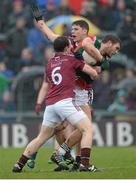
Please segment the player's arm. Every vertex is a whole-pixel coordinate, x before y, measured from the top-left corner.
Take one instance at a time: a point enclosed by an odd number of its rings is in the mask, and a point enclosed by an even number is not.
[[[48,87],[49,87],[48,83],[44,80],[42,84],[41,88],[39,92],[36,105],[35,110],[38,115],[41,111],[42,107],[42,105],[45,99],[48,92]]]
[[[37,21],[38,28],[40,29],[49,40],[53,42],[59,35],[55,34],[46,24],[43,20],[38,20],[40,21]]]
[[[37,24],[37,26],[44,34],[47,38],[53,42],[59,35],[55,34],[46,24],[43,19],[42,13],[40,11],[37,5],[36,4],[32,4],[31,7],[32,12]]]
[[[97,48],[95,48],[94,44],[89,37],[87,38],[86,38],[83,40],[82,45],[85,51],[91,56],[95,59],[97,60],[95,61],[102,62],[103,62],[103,57]]]
[[[95,69],[94,69],[90,66],[86,64],[85,64],[82,70],[84,72],[89,75],[92,80],[95,80],[98,76],[98,74]]]
[[[41,88],[39,92],[37,100],[37,104],[42,104],[44,101],[48,92],[48,86],[49,86],[47,82],[44,80],[42,84]]]

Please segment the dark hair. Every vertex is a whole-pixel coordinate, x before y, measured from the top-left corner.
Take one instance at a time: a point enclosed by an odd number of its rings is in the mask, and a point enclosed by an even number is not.
[[[72,24],[72,26],[75,25],[80,26],[82,28],[87,30],[87,34],[89,31],[89,27],[88,23],[84,20],[76,20],[78,21],[74,21]]]
[[[69,46],[69,41],[67,37],[63,36],[60,36],[56,38],[53,44],[54,50],[57,52],[64,52],[65,47]]]
[[[121,42],[120,38],[114,35],[107,35],[103,38],[102,43],[108,43],[106,42],[110,41],[114,44],[119,43],[121,47]]]

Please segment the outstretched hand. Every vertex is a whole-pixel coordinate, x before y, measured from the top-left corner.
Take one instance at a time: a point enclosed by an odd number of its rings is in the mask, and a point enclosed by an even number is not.
[[[32,12],[32,13],[37,22],[43,19],[43,16],[37,4],[33,3],[30,5]]]

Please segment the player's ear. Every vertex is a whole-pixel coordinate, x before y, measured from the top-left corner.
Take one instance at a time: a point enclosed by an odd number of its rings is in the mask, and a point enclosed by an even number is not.
[[[66,46],[64,49],[65,52],[69,53],[70,49],[70,46]]]
[[[86,29],[83,29],[84,34],[88,34]]]
[[[113,45],[111,41],[108,41],[108,46],[111,47]]]
[[[67,52],[68,51],[68,47],[67,45],[64,49],[64,52]]]

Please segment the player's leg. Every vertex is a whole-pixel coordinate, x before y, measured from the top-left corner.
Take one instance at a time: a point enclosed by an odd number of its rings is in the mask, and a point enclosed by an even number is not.
[[[90,149],[92,142],[92,128],[91,123],[89,119],[81,109],[81,108],[73,103],[74,102],[69,100],[69,102],[67,102],[67,105],[70,105],[66,107],[62,104],[64,103],[60,104],[64,106],[63,107],[61,106],[62,111],[60,115],[60,116],[62,115],[68,117],[68,121],[78,129],[82,133],[81,144],[81,156],[82,158],[81,163],[86,166],[85,167],[89,166]],[[64,155],[69,149],[69,148],[66,144],[62,144],[58,151],[59,151],[60,154]]]
[[[82,109],[86,114],[90,120],[92,124],[92,115],[91,117],[92,113],[91,114],[92,110],[92,109],[90,105],[91,103],[92,105],[93,99],[93,91],[91,88],[90,91],[82,90],[79,88],[78,88],[75,90],[76,96],[75,100],[76,102]],[[81,152],[80,146],[81,148],[80,144],[81,134],[79,131],[77,131],[73,133],[72,138],[68,139],[68,144],[70,147],[74,145],[74,140],[75,138],[78,142],[79,141],[76,146],[77,155],[75,159],[75,161],[72,168],[71,169],[72,173],[73,171],[77,171],[78,168],[80,163],[80,150]]]
[[[66,153],[64,156],[64,159],[67,165],[73,164],[75,155],[75,151],[73,149],[67,152]],[[67,120],[67,124],[68,123],[66,127],[63,131],[63,134],[65,138],[65,141],[68,137],[69,139],[69,137],[75,129]],[[62,145],[62,143],[66,142],[64,141],[59,145]]]
[[[28,144],[24,152],[21,156],[18,161],[14,166],[13,168],[13,172],[18,172],[22,171],[23,167],[24,167],[28,160],[31,156],[33,154],[38,151],[41,146],[51,137],[52,137],[52,136],[54,132],[54,128],[48,127],[44,125],[42,125],[39,135]]]
[[[63,129],[65,129],[67,125],[67,122],[65,121],[55,127],[54,132],[55,137],[54,142],[54,148],[55,150],[58,149],[60,143],[61,145],[64,141],[65,143],[65,137],[63,133],[64,132]],[[28,159],[27,166],[30,168],[34,168],[35,166],[36,161],[35,163],[36,159],[36,158],[38,154],[38,152],[37,152],[33,154],[32,155],[29,160]],[[51,159],[47,162],[52,163],[52,160]]]
[[[55,128],[54,135],[55,133],[55,138],[58,144],[60,145],[64,142],[65,142],[66,139],[65,134],[65,130],[67,129],[68,123],[66,120],[64,122],[57,126]],[[57,147],[56,149],[58,149]]]
[[[49,105],[51,106],[47,106],[45,111],[44,114],[43,121],[39,135],[33,140],[29,143],[24,152],[17,163],[18,164],[15,164],[13,168],[13,172],[20,172],[26,163],[27,161],[32,155],[33,154],[38,151],[38,150],[48,139],[54,135],[54,127],[60,122],[60,118],[59,117],[54,110],[54,105]]]
[[[78,129],[75,133],[76,134],[73,134],[74,137],[69,139],[69,140],[66,141],[73,141],[70,139],[75,139],[77,140],[76,147],[76,151],[77,155],[75,159],[75,161],[71,169],[70,170],[71,172],[76,171],[77,171],[80,165],[81,157],[81,153],[80,155],[81,151],[81,143],[80,145],[81,141],[81,134]],[[80,105],[81,108],[86,114],[90,120],[91,121],[91,125],[92,127],[92,122],[91,109],[89,105],[87,104],[83,105]],[[75,145],[71,143],[75,143],[73,142],[68,142],[68,144],[70,147]],[[92,135],[93,133],[93,128],[92,130]],[[90,157],[91,155],[91,150],[90,152]],[[92,150],[92,146],[91,144],[91,148]],[[92,142],[92,139],[91,140]]]
[[[82,136],[80,131],[79,130],[75,130],[67,140],[65,144],[64,142],[62,146],[61,144],[61,148],[63,148],[67,153],[67,150],[77,143],[78,142],[79,142]],[[84,112],[85,110],[86,114],[88,114],[88,117],[90,117],[91,120],[91,114],[90,112],[91,110],[89,106],[88,107],[86,106]],[[92,129],[91,127],[90,135],[91,135],[91,139],[90,140],[91,144],[90,148],[91,150],[92,143],[93,131],[93,127]],[[98,171],[98,170],[94,165],[90,166],[92,167],[91,171]],[[77,156],[76,159],[79,167],[80,157],[81,156]],[[90,121],[91,126],[92,127],[92,121]],[[77,150],[80,151],[80,149]],[[83,106],[82,108],[84,109]],[[77,171],[77,168],[76,169]]]
[[[65,141],[67,137],[69,137],[72,132],[74,128],[70,123],[67,122],[69,121],[63,121],[65,122],[56,128],[55,129],[55,135],[57,142],[58,140],[59,145],[63,144]],[[72,164],[74,161],[74,159],[71,154],[71,153],[70,149],[64,156],[62,154],[61,156],[62,160],[64,160],[65,161],[67,165]],[[51,158],[51,160],[57,164],[58,164],[57,160],[58,160],[58,157],[56,160],[56,156],[55,155],[57,151],[56,150],[52,153]],[[59,167],[54,170],[57,171],[62,170]],[[58,147],[57,149],[59,149]]]

